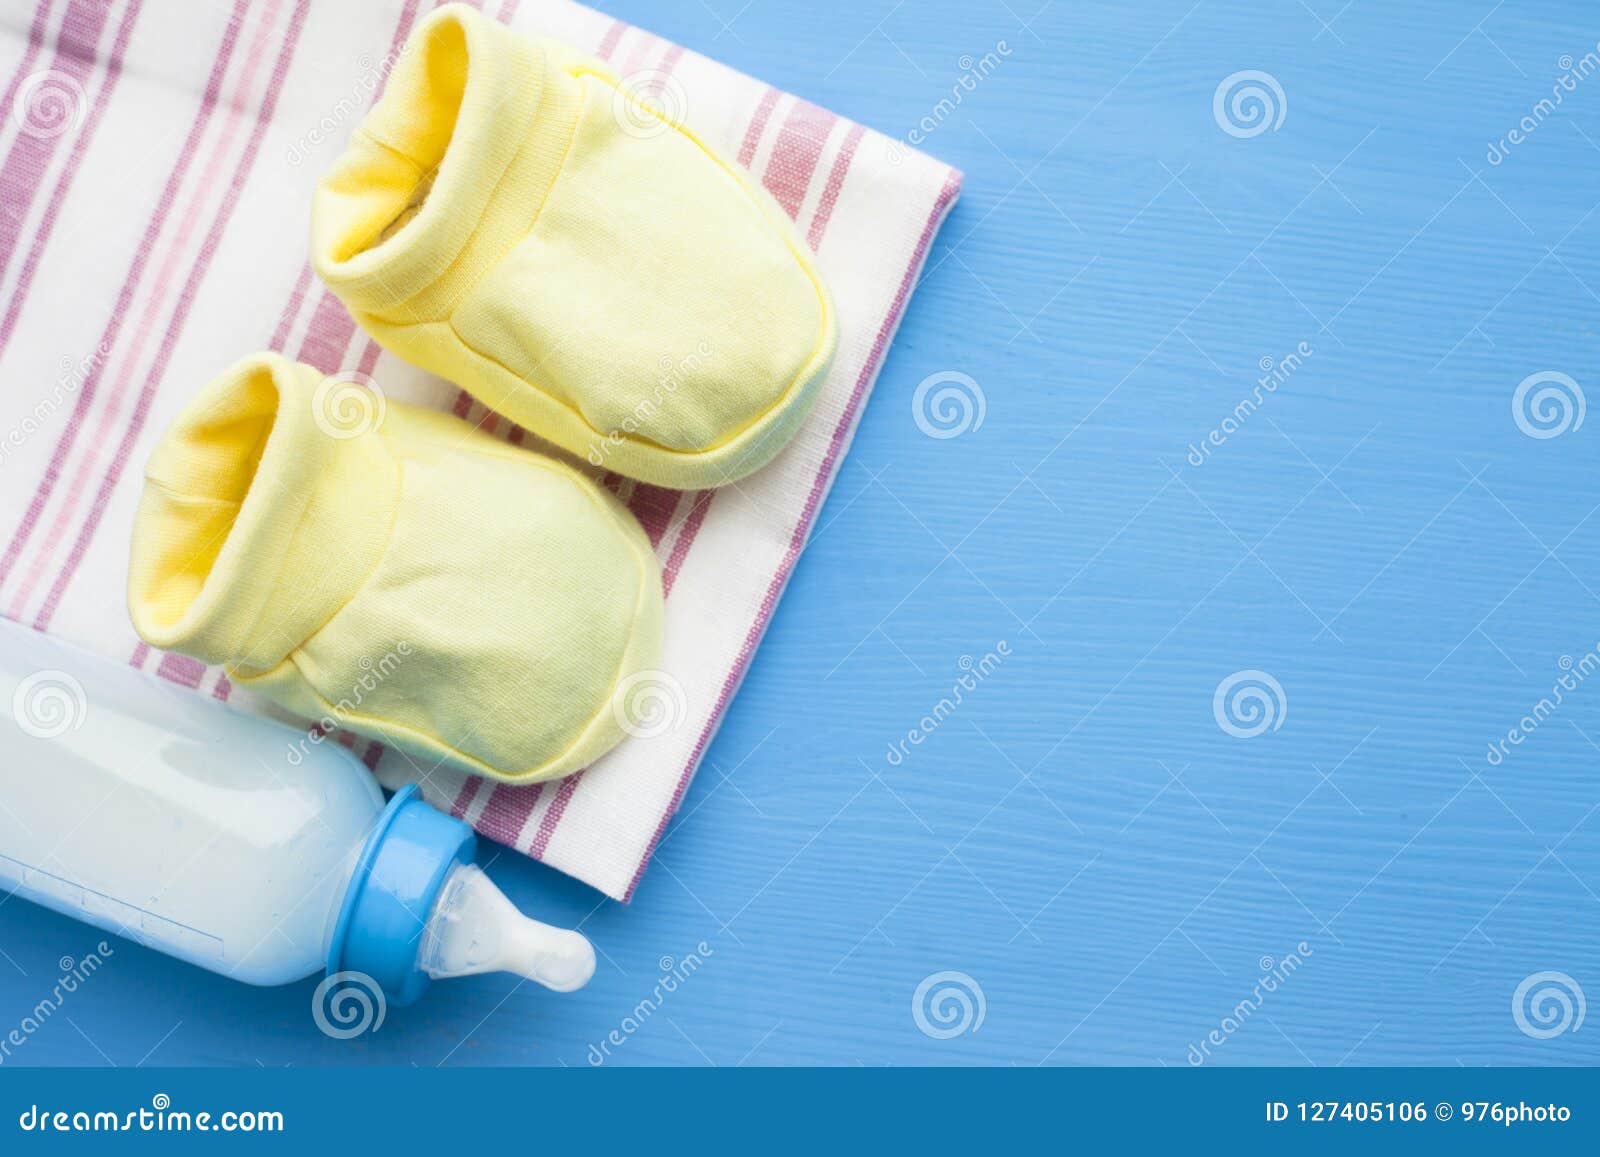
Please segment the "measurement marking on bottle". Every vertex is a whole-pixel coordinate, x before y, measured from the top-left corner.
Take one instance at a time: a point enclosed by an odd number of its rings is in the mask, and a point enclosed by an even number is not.
[[[222,959],[223,943],[221,939],[104,893],[93,890],[63,877],[0,854],[0,887],[73,918],[82,919],[140,943],[168,952],[176,951],[192,960]]]

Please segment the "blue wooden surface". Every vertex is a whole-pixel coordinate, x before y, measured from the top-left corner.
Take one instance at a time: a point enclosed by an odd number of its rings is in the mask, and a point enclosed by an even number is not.
[[[328,1041],[310,1024],[310,985],[254,992],[129,946],[15,1057],[36,1064],[582,1064],[614,1028],[609,1064],[1119,1063],[1180,1065],[1303,942],[1300,967],[1212,1050],[1212,1063],[1592,1064],[1600,1060],[1600,1022],[1540,1040],[1519,1028],[1512,995],[1529,975],[1556,970],[1600,996],[1600,681],[1581,683],[1495,766],[1487,752],[1600,643],[1600,417],[1548,439],[1525,436],[1512,415],[1517,384],[1545,370],[1600,387],[1600,76],[1584,76],[1548,111],[1535,108],[1600,40],[1593,6],[1571,3],[1086,3],[1034,0],[873,0],[849,5],[625,0],[615,13],[897,136],[931,115],[973,56],[1009,50],[923,145],[968,174],[843,470],[758,661],[634,904],[626,908],[507,853],[489,871],[518,900],[551,920],[581,921],[605,953],[590,989],[560,998],[496,977],[450,983],[357,1042]],[[13,902],[1,908],[0,1031],[34,1005],[59,956],[82,954],[94,937],[69,921]],[[916,384],[941,370],[971,375],[987,401],[982,426],[952,439],[927,438],[913,418]],[[1283,123],[1252,138],[1226,134],[1212,112],[1218,82],[1241,69],[1269,72],[1285,94]],[[911,1002],[920,982],[942,971],[966,972],[983,992],[982,1025],[945,1040],[920,1031]],[[1213,693],[1234,672],[1266,671],[1283,689],[1277,729],[1240,739],[1218,726]],[[977,657],[1005,642],[1011,654],[907,757],[888,755]],[[1196,467],[1188,454],[1302,341],[1312,353]],[[704,965],[631,1032],[625,1022],[654,991],[663,956],[680,960],[706,942]],[[1492,164],[1487,153],[1527,116],[1536,127]]]

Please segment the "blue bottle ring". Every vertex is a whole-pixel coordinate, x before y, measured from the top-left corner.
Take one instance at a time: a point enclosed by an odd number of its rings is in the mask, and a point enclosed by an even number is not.
[[[472,860],[477,836],[468,825],[429,806],[414,783],[398,791],[380,815],[361,852],[345,894],[329,946],[327,970],[329,976],[342,972],[364,973],[378,983],[390,1005],[410,1005],[426,991],[431,979],[417,964],[422,935],[438,895],[453,868]]]

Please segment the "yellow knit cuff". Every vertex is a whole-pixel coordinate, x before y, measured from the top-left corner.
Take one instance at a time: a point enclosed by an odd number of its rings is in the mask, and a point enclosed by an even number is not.
[[[739,168],[596,61],[551,42],[524,38],[463,5],[451,5],[424,21],[401,57],[385,93],[321,184],[314,205],[313,249],[317,270],[375,339],[406,360],[457,383],[489,406],[592,465],[670,487],[696,488],[732,482],[769,461],[798,430],[832,364],[837,340],[835,309],[810,252],[776,203]]]
[[[562,462],[506,445],[448,415],[394,403],[358,384],[264,353],[239,363],[206,388],[174,422],[152,455],[135,524],[129,590],[131,621],[148,643],[225,665],[236,681],[304,717],[369,735],[407,751],[425,773],[440,764],[517,783],[577,772],[620,741],[628,718],[627,689],[658,660],[663,595],[657,559],[641,526],[610,493]]]

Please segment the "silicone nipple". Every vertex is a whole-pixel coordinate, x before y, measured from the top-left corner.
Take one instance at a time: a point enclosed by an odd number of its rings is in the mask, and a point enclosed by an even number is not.
[[[496,971],[512,972],[556,991],[569,992],[585,986],[597,967],[594,949],[586,937],[575,931],[556,928],[523,915],[475,864],[458,865],[446,882],[425,933],[420,964],[432,978],[456,977]]]

